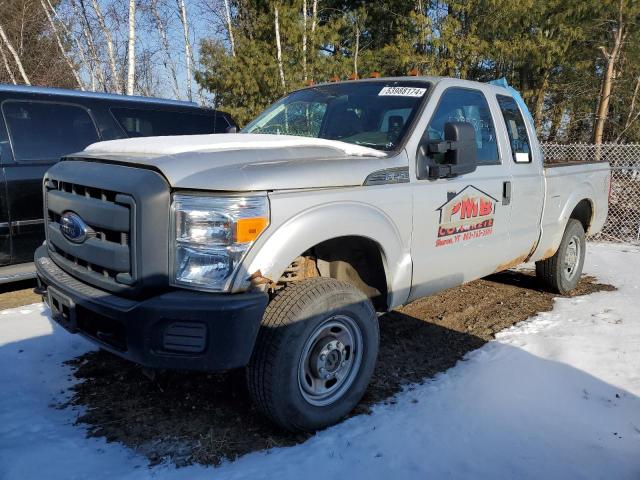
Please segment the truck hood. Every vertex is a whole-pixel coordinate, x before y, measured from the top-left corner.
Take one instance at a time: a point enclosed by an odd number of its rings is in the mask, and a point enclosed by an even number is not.
[[[369,174],[379,170],[407,165],[406,156],[390,156],[384,152],[370,148],[333,140],[280,135],[248,134],[241,133],[183,136],[151,137],[108,141],[92,144],[84,151],[68,156],[72,158],[109,161],[154,168],[161,172],[173,188],[198,189],[225,191],[246,191],[330,187],[361,185]]]

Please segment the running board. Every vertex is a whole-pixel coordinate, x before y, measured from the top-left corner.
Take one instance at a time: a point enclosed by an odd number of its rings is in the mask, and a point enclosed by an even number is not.
[[[36,277],[36,272],[34,262],[25,263],[0,267],[0,284],[15,282],[23,280],[32,279]]]

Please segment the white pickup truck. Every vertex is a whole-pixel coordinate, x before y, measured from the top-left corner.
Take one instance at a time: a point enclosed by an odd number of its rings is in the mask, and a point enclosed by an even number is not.
[[[64,159],[48,171],[44,181],[47,242],[35,254],[40,287],[55,320],[70,331],[80,333],[111,352],[151,368],[218,370],[246,367],[249,390],[258,407],[282,428],[311,431],[338,421],[351,411],[367,388],[378,355],[378,315],[429,294],[534,260],[539,278],[555,291],[564,294],[577,285],[585,257],[585,232],[598,233],[606,219],[610,172],[606,162],[545,168],[531,118],[519,96],[507,86],[433,77],[375,79],[318,85],[293,92],[273,105],[238,134],[146,138],[100,142]]]

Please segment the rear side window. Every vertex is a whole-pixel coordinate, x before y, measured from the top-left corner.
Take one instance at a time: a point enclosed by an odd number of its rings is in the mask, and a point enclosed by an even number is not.
[[[5,101],[2,105],[2,110],[12,147],[14,158],[17,162],[57,161],[63,156],[83,150],[87,146],[100,140],[95,125],[87,110],[81,107],[74,105],[45,102],[13,101]]]
[[[130,137],[164,136],[179,135],[210,134],[216,131],[213,115],[207,115],[170,111],[116,107],[111,109],[112,115]]]
[[[493,119],[487,101],[481,91],[464,88],[449,88],[444,92],[428,126],[426,134],[431,141],[444,141],[444,125],[449,122],[463,122],[468,123],[474,128],[478,153],[477,161],[479,165],[486,164],[496,164],[500,163]],[[435,154],[433,159],[437,162],[444,160],[444,154]]]
[[[498,95],[497,98],[506,126],[509,137],[513,159],[517,163],[531,163],[531,150],[525,123],[521,113],[515,101],[512,97],[502,95]]]

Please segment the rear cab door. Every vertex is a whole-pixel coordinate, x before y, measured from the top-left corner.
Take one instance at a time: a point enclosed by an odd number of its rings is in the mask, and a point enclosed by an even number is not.
[[[499,135],[502,125],[497,122],[500,112],[491,86],[469,82],[447,79],[436,83],[421,119],[406,147],[410,160],[410,172],[413,189],[413,231],[411,243],[411,253],[413,261],[413,276],[410,300],[418,298],[489,274],[497,270],[509,255],[510,243],[509,223],[511,206],[504,198],[505,187],[511,179],[509,152]],[[448,122],[469,122],[475,130],[478,150],[478,165],[476,171],[451,178],[417,180],[416,173],[417,152],[422,138],[440,141],[444,140],[444,125]]]
[[[39,97],[17,96],[3,100],[0,107],[7,130],[11,156],[5,159],[2,166],[7,186],[8,209],[12,241],[12,250],[11,263],[32,262],[35,249],[44,241],[44,226],[42,198],[42,179],[47,169],[65,155],[83,150],[86,146],[100,140],[98,132],[90,111],[81,105],[67,101],[57,96],[44,99]]]
[[[528,259],[535,250],[539,240],[541,219],[544,205],[545,183],[543,172],[543,160],[532,119],[527,111],[523,111],[511,94],[497,92],[496,97],[501,113],[498,123],[504,126],[500,129],[504,136],[503,141],[506,145],[508,150],[505,160],[510,163],[511,179],[509,188],[511,212],[509,226],[511,238],[510,253],[509,258],[502,267],[507,268],[521,263]]]

